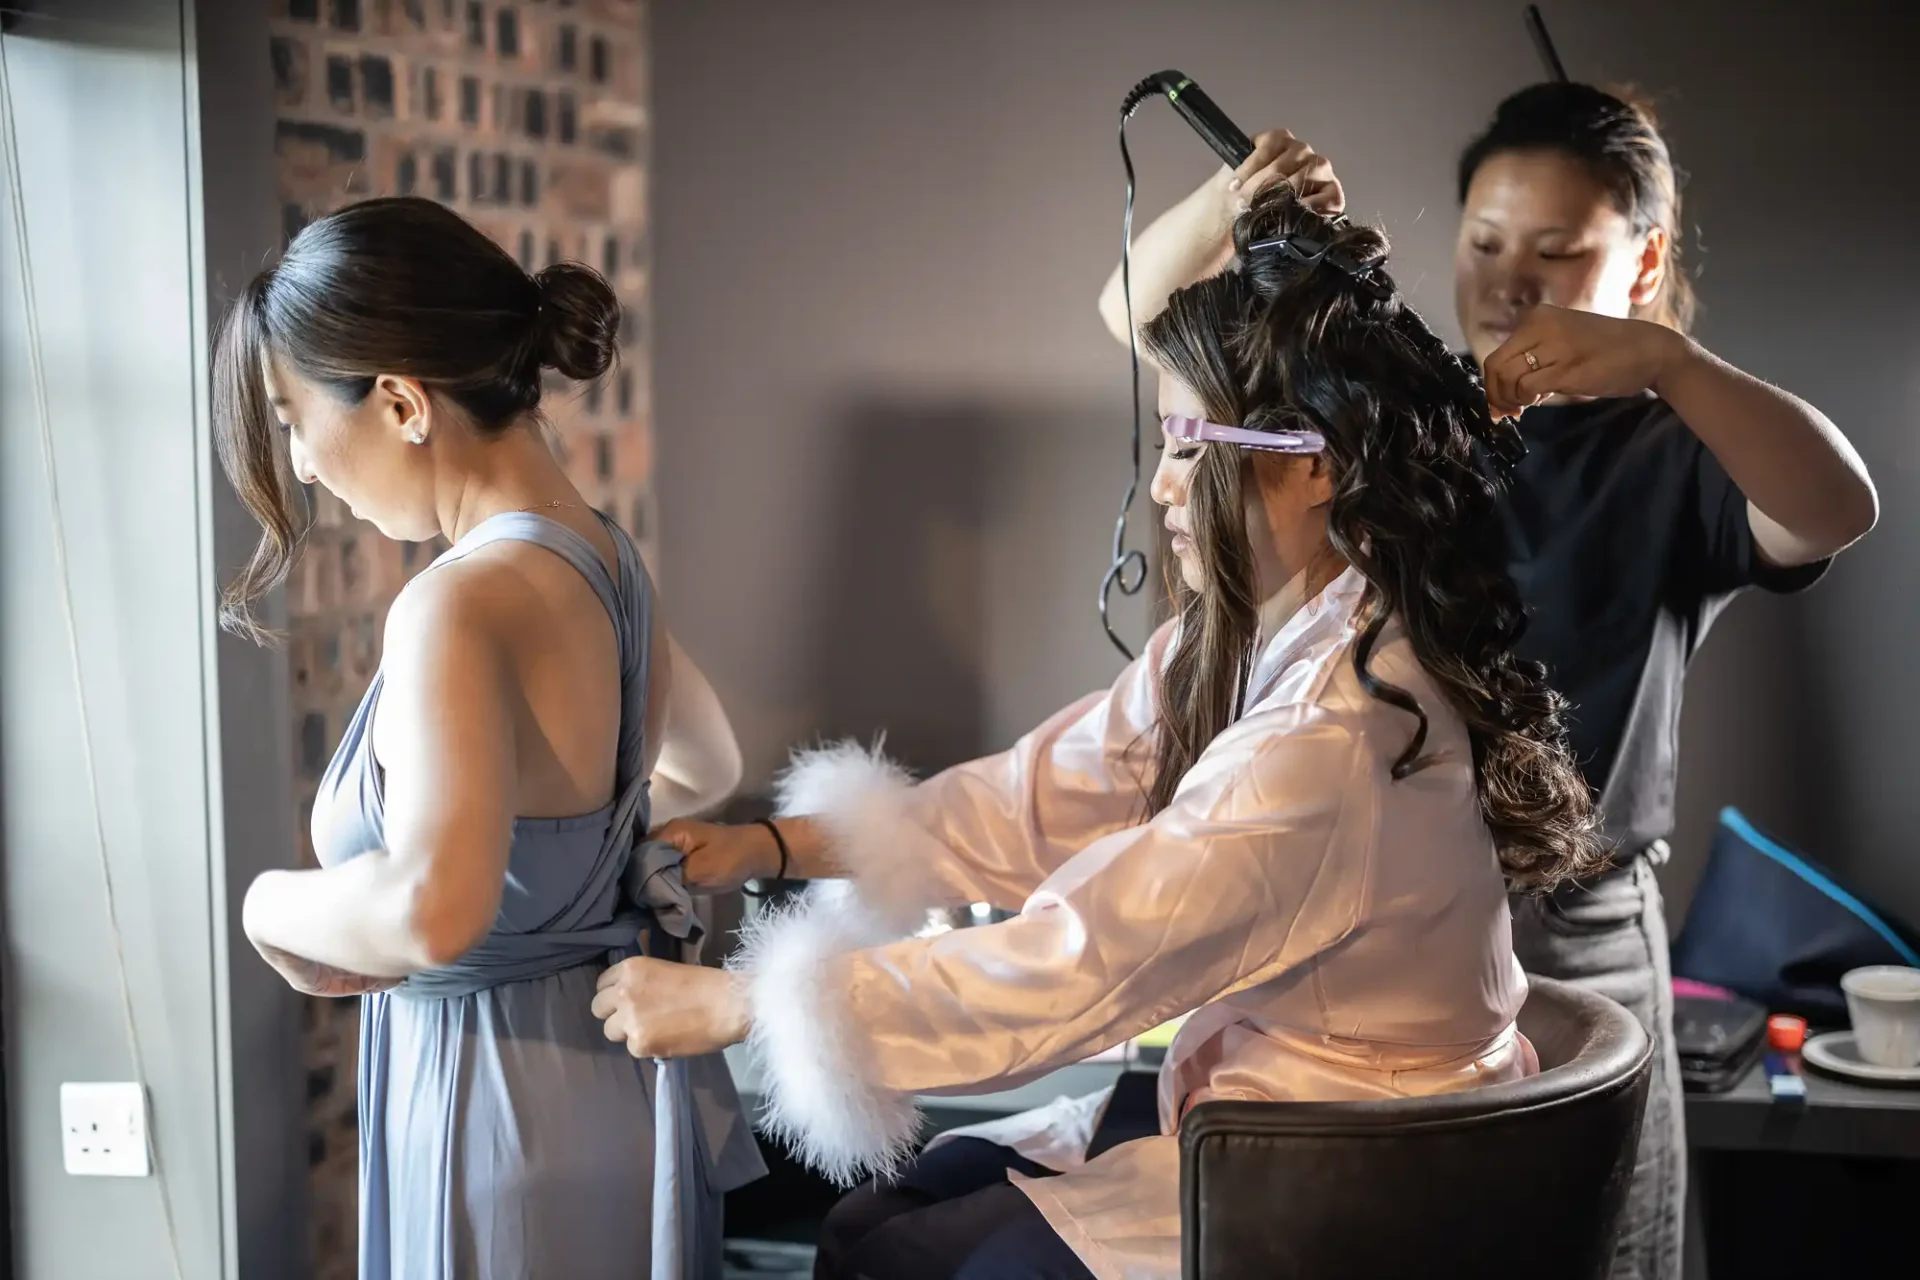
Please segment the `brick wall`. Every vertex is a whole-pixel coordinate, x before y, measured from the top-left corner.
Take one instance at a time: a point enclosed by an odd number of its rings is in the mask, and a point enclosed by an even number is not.
[[[467,216],[531,270],[563,258],[588,262],[612,279],[624,307],[621,367],[598,387],[547,398],[562,460],[584,495],[634,533],[652,564],[650,383],[646,336],[648,269],[644,7],[640,0],[276,0],[270,54],[276,83],[279,198],[288,237],[318,215],[370,195],[418,194],[444,202]],[[311,861],[306,819],[315,783],[376,665],[386,610],[403,584],[440,548],[392,543],[316,489],[316,527],[288,588],[302,852]],[[353,1002],[314,1001],[308,1011],[312,1251],[319,1280],[354,1275],[356,1205],[355,1056],[358,1010]]]

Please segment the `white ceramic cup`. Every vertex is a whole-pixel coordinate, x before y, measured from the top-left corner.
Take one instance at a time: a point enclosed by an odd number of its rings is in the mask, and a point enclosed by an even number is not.
[[[1860,1057],[1872,1065],[1894,1068],[1920,1067],[1920,969],[1890,965],[1856,968],[1842,976],[1840,984],[1845,996]]]

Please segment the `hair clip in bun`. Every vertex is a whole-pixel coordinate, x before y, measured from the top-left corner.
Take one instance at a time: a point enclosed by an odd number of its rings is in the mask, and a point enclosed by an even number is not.
[[[1308,266],[1324,261],[1345,273],[1369,295],[1379,300],[1391,297],[1392,289],[1375,275],[1379,263],[1364,266],[1345,253],[1304,234],[1291,234],[1248,244],[1247,255],[1265,252],[1275,252]]]

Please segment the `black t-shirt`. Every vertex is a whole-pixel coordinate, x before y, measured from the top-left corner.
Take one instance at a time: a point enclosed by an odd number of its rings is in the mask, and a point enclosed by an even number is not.
[[[1571,745],[1577,761],[1601,801],[1608,836],[1630,850],[1669,834],[1672,824],[1682,683],[1686,667],[1716,614],[1734,594],[1750,585],[1781,593],[1802,590],[1823,575],[1827,561],[1784,570],[1764,563],[1751,535],[1745,498],[1712,454],[1666,403],[1651,395],[1527,409],[1520,426],[1528,447],[1503,502],[1511,569],[1532,618],[1519,652],[1546,664],[1550,681],[1568,700]]]

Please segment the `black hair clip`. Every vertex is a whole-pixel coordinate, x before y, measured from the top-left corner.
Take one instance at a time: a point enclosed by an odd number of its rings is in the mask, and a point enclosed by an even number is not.
[[[1375,273],[1378,264],[1363,266],[1350,256],[1304,234],[1294,234],[1248,244],[1247,255],[1269,251],[1277,251],[1297,262],[1310,266],[1323,260],[1345,273],[1368,294],[1378,300],[1385,300],[1393,294],[1391,288],[1378,279]]]

